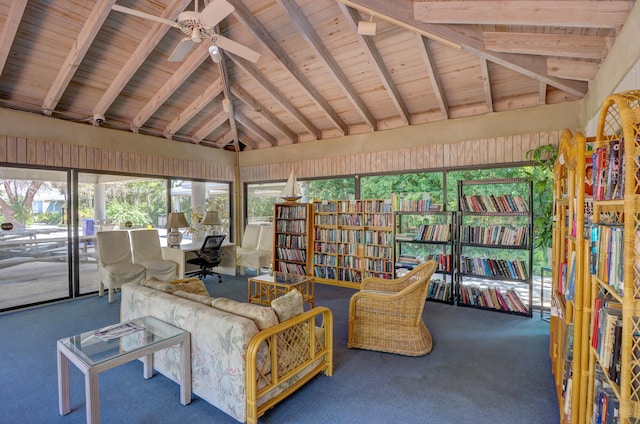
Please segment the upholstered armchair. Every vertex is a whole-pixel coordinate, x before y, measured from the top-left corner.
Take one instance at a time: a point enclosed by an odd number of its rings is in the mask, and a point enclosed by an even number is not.
[[[242,239],[241,245],[236,248],[236,265],[241,267],[241,274],[244,275],[245,271],[244,259],[248,254],[256,251],[258,247],[261,231],[262,226],[252,225],[247,225],[245,228]]]
[[[131,238],[131,249],[134,264],[142,265],[146,270],[146,278],[154,277],[162,281],[167,281],[178,278],[177,271],[178,263],[164,259],[160,242],[158,231],[155,229],[134,230],[130,232]]]
[[[272,226],[262,226],[257,247],[256,250],[243,254],[239,263],[241,267],[255,269],[258,274],[263,267],[269,267],[273,259],[274,237],[274,230]]]
[[[422,318],[427,292],[431,277],[436,269],[437,263],[431,260],[418,266],[404,276],[393,280],[369,277],[362,281],[360,290],[350,298],[348,329],[348,347],[366,349],[412,356],[422,356],[432,351],[432,337]]]
[[[120,288],[124,283],[140,283],[145,279],[146,271],[144,267],[138,264],[132,263],[130,239],[128,231],[108,231],[96,233],[98,265],[99,271],[98,294],[102,297],[105,286],[108,290],[108,295],[109,303],[113,303],[115,290]]]

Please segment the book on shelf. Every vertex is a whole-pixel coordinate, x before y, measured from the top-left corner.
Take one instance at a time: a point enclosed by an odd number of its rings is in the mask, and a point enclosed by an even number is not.
[[[595,200],[611,200],[624,198],[624,170],[626,166],[624,152],[624,144],[621,139],[610,140],[607,145],[599,147],[595,150],[592,157],[594,181],[593,186],[593,195]]]

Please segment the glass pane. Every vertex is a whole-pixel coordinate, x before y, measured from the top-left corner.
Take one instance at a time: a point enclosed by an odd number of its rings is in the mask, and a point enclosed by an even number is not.
[[[392,194],[397,195],[399,199],[416,200],[428,197],[433,204],[443,204],[443,172],[431,172],[429,173],[417,173],[382,175],[361,177],[361,199],[385,199],[390,198]]]
[[[0,285],[3,289],[3,294],[0,298],[0,310],[56,299],[70,297],[69,282],[68,227],[65,215],[68,195],[67,172],[0,167],[0,219],[3,224],[0,234]]]
[[[207,234],[222,234],[230,237],[231,233],[230,206],[230,183],[178,180],[171,180],[171,191],[172,207],[174,212],[184,212],[190,227],[183,230],[183,244],[202,242]],[[217,219],[218,224],[207,225],[202,222],[208,212],[215,212],[211,217]]]
[[[167,184],[165,179],[154,179],[131,176],[100,174],[78,173],[78,203],[80,246],[80,270],[79,275],[80,293],[84,294],[96,291],[98,286],[98,267],[96,259],[95,246],[91,243],[83,244],[84,237],[93,237],[97,231],[109,231],[128,228],[157,228],[162,240],[166,240],[166,232],[165,225],[167,205]]]

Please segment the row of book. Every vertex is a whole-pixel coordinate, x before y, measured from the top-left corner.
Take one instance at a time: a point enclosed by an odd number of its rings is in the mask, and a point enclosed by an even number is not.
[[[462,206],[464,211],[469,212],[507,213],[520,212],[524,212],[528,211],[528,207],[522,195],[479,195],[462,195]]]
[[[306,221],[302,220],[276,220],[276,232],[295,233],[306,233],[307,230],[306,225]]]
[[[279,246],[284,246],[296,248],[300,248],[305,249],[306,247],[306,235],[278,234],[276,238],[276,244]]]
[[[517,246],[524,247],[529,245],[529,227],[488,226],[465,226],[462,230],[462,236],[463,242],[490,245],[513,246]]]
[[[607,200],[622,199],[624,195],[624,168],[625,170],[624,144],[621,139],[610,140],[606,146],[598,147],[594,152],[592,157],[593,171],[593,195],[595,200]]]
[[[390,259],[393,255],[393,251],[391,247],[366,245],[365,248],[365,256],[370,257]]]
[[[521,313],[528,313],[528,307],[522,301],[520,297],[515,290],[511,288],[503,291],[496,287],[484,287],[476,285],[464,285],[460,287],[460,299],[463,304],[514,312]]]
[[[321,266],[315,266],[314,269],[314,273],[315,277],[321,278],[332,279],[337,279],[337,274],[338,276],[337,270],[335,267]]]
[[[591,336],[591,346],[597,353],[599,363],[605,371],[612,382],[619,384],[620,380],[620,367],[622,335],[622,305],[615,301],[606,300],[598,296],[594,301],[594,306]]]
[[[338,216],[338,225],[351,226],[362,226],[362,215],[358,214],[344,214]]]
[[[314,224],[317,225],[329,225],[333,226],[337,225],[337,216],[335,215],[316,215],[318,214],[314,215]]]
[[[393,236],[392,232],[388,231],[367,230],[363,232],[363,239],[365,244],[371,244],[387,246],[391,247],[393,243]]]
[[[592,424],[619,424],[620,422],[619,415],[620,403],[613,389],[604,376],[602,370],[596,367],[594,382]]]
[[[525,262],[521,260],[512,260],[474,257],[460,256],[460,272],[464,274],[474,274],[480,276],[487,276],[500,277],[521,280],[526,280],[528,276],[527,268]]]
[[[367,213],[393,213],[393,207],[392,203],[390,199],[386,199],[384,200],[367,200],[363,201],[364,205],[364,212]]]
[[[305,219],[307,216],[307,206],[288,206],[286,207],[276,207],[276,219]]]
[[[360,270],[352,269],[338,268],[338,280],[349,282],[360,283],[362,279],[362,273]]]
[[[306,250],[304,249],[287,248],[283,247],[277,247],[277,255],[278,259],[282,260],[302,262],[306,262]]]
[[[450,240],[451,236],[451,224],[445,223],[440,224],[436,224],[420,225],[414,238],[415,240],[428,241],[436,241],[445,242]]]
[[[393,216],[389,214],[365,214],[364,217],[364,226],[370,226],[387,227],[392,226]]]
[[[320,253],[315,253],[314,256],[314,265],[336,266],[337,262],[337,257],[333,255],[328,255]]]
[[[624,228],[621,226],[595,225],[592,228],[590,252],[590,272],[603,282],[607,284],[621,296],[624,296],[624,286],[623,282],[624,266]]]
[[[421,256],[404,254],[398,257],[396,261],[396,268],[402,268],[410,270],[420,264],[429,260],[433,260],[437,262],[438,266],[437,267],[436,272],[444,272],[449,273],[452,269],[452,254],[437,253],[439,254],[430,254],[425,256]]]
[[[302,275],[306,275],[306,266],[299,264],[292,263],[288,262],[278,262],[278,267],[277,271],[280,272],[285,273]]]
[[[425,199],[398,199],[398,211],[415,211],[422,212],[433,211],[437,211],[441,210],[442,205],[437,204],[433,204],[430,198]]]
[[[381,273],[390,274],[394,274],[394,263],[389,259],[374,259],[364,258],[364,269],[368,271],[375,271]]]
[[[444,301],[449,302],[452,298],[452,283],[441,279],[435,279],[431,280],[428,288],[427,297],[428,299]]]

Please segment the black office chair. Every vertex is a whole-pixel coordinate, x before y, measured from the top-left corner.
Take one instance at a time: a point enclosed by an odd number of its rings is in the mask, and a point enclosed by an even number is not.
[[[189,275],[198,275],[202,281],[208,275],[217,275],[220,284],[222,282],[222,278],[220,274],[211,269],[220,265],[223,255],[221,250],[221,246],[226,236],[222,235],[214,235],[206,237],[201,248],[197,253],[198,257],[187,260],[187,263],[199,266],[200,270],[189,273]]]

